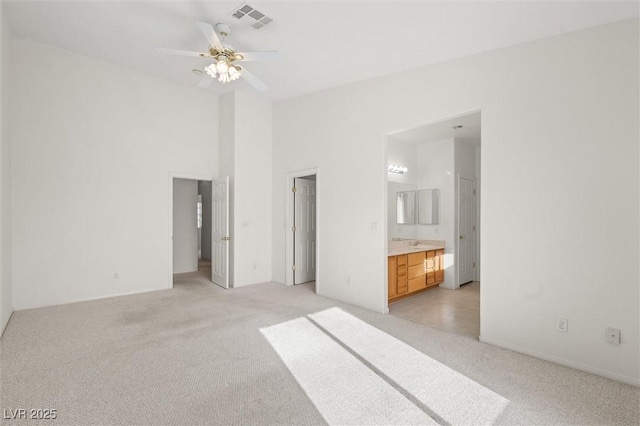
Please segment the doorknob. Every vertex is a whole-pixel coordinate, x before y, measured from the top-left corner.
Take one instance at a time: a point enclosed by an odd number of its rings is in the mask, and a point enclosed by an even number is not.
[[[461,235],[460,234],[459,239],[464,240],[465,238],[465,236]]]
[[[228,237],[222,237],[221,240],[224,241],[228,241],[231,239]]]

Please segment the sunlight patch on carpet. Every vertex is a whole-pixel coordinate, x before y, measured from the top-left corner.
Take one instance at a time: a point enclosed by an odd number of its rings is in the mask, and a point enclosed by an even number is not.
[[[339,308],[332,308],[309,315],[312,320],[394,382],[412,395],[448,424],[454,425],[493,424],[508,404],[508,400],[392,336],[372,326]]]
[[[298,318],[260,330],[280,357],[326,421],[332,425],[395,424],[407,424],[438,425],[435,421],[393,387],[306,318]]]

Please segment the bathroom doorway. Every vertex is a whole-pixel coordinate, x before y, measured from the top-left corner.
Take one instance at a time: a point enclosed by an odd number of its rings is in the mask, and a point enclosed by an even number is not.
[[[480,331],[480,265],[479,246],[480,242],[481,116],[480,110],[388,135],[388,181],[387,206],[389,251],[388,274],[389,314],[451,332],[478,338]],[[401,254],[417,253],[419,246],[444,247],[443,254],[430,261],[430,254],[425,250],[424,274],[427,281],[430,268],[442,268],[445,274],[438,286],[402,285],[408,279],[397,274],[407,274],[411,281],[419,280],[417,272],[422,266],[413,266],[411,259],[421,255],[415,254],[407,261]],[[397,220],[399,191],[414,195],[416,210],[413,221]],[[438,219],[433,222],[423,221],[420,209],[433,209],[433,203],[426,204],[421,201],[424,194],[437,193],[437,211],[433,212]]]

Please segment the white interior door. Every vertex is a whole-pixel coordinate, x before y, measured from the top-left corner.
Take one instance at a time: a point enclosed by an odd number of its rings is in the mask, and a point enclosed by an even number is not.
[[[229,233],[229,177],[226,176],[212,182],[212,281],[216,284],[224,288],[229,288],[229,246],[230,242]]]
[[[299,284],[315,280],[316,268],[316,181],[304,178],[294,178],[294,185],[296,189],[294,193],[294,265],[294,284]]]
[[[475,280],[475,238],[476,234],[475,217],[475,198],[475,181],[460,177],[458,184],[458,229],[459,233],[458,246],[458,285],[459,285]]]

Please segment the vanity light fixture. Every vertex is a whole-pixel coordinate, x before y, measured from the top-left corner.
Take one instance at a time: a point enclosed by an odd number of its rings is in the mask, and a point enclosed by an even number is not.
[[[393,165],[395,164],[388,164],[387,169],[388,172],[402,174],[408,171],[408,168],[403,166]]]

